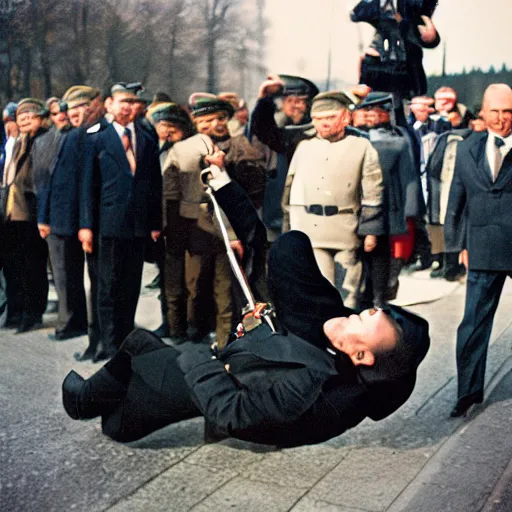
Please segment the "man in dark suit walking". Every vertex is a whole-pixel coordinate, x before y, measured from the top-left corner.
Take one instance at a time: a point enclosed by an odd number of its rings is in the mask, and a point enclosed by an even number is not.
[[[316,263],[311,243],[304,233],[292,231],[277,239],[269,256],[269,289],[281,327],[278,333],[272,333],[267,324],[256,327],[215,355],[204,345],[180,354],[148,331],[137,330],[130,334],[111,361],[86,381],[72,371],[63,383],[63,401],[66,412],[74,419],[84,419],[102,415],[102,432],[121,442],[135,440],[171,423],[203,414],[214,438],[230,436],[249,441],[286,446],[317,443],[338,435],[362,421],[366,416],[379,420],[389,415],[405,402],[414,388],[417,368],[429,348],[428,325],[426,321],[399,308],[392,309],[389,315],[382,310],[370,309],[358,315],[344,306],[339,293],[322,275]],[[216,197],[239,238],[258,266],[265,266],[265,229],[244,191],[223,172],[212,166],[213,178],[210,182]]]
[[[143,270],[145,240],[150,236],[155,242],[160,234],[162,218],[162,182],[157,145],[146,132],[133,123],[131,104],[136,97],[133,92],[119,84],[113,86],[110,112],[114,119],[111,125],[98,124],[88,129],[94,148],[94,164],[86,170],[82,187],[79,238],[87,252],[97,251],[98,285],[98,310],[101,338],[94,360],[110,358],[133,327]]]
[[[464,415],[473,404],[482,402],[487,351],[494,317],[506,276],[512,276],[512,211],[510,207],[512,192],[512,89],[506,84],[491,84],[484,94],[482,114],[488,126],[488,133],[475,133],[459,144],[455,169],[445,222],[445,239],[447,252],[467,250],[469,255],[469,264],[464,317],[458,329],[457,339],[458,401],[451,413],[452,418]]]

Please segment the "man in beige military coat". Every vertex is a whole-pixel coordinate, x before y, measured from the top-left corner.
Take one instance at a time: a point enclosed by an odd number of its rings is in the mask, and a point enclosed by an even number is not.
[[[362,251],[371,252],[377,245],[377,236],[385,234],[385,222],[382,205],[383,197],[383,178],[377,153],[368,140],[362,137],[344,134],[350,119],[350,100],[343,92],[326,92],[318,95],[313,99],[311,115],[317,134],[313,139],[303,141],[299,144],[289,167],[283,200],[283,208],[285,215],[283,231],[293,229],[305,232],[311,239],[317,261],[323,274],[336,286],[343,298],[345,305],[352,308],[358,308],[363,274]]]

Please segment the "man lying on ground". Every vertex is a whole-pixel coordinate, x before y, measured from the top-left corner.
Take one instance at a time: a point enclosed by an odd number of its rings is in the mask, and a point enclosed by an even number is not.
[[[72,370],[63,382],[63,401],[66,412],[74,419],[86,419],[101,416],[103,432],[115,440],[125,442],[139,439],[169,424],[200,415],[205,417],[208,432],[215,438],[233,437],[253,442],[285,446],[318,443],[339,435],[368,417],[374,420],[383,419],[403,405],[413,391],[418,366],[429,348],[428,324],[424,319],[392,305],[389,311],[370,309],[357,314],[344,306],[339,293],[322,275],[316,263],[310,241],[306,235],[297,231],[291,231],[277,239],[270,252],[268,266],[268,284],[279,327],[277,334],[263,324],[248,332],[215,355],[205,346],[181,353],[148,331],[138,329],[131,333],[111,360],[93,376],[85,380]],[[223,155],[219,153],[210,158],[212,178],[210,184],[218,201],[250,256],[263,265],[265,260],[258,254],[264,250],[265,230],[246,194],[222,169]]]

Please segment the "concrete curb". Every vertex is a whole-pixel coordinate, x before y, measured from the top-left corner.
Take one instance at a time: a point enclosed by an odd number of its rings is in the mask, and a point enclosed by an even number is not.
[[[486,505],[485,512],[497,512],[496,504],[501,503],[500,495],[508,491],[512,477],[512,443],[506,441],[512,437],[512,364],[512,356],[507,358],[491,379],[486,387],[486,400],[483,405],[474,406],[454,433],[446,439],[432,457],[419,472],[386,512],[419,512],[448,511],[466,512],[479,511]],[[501,391],[510,399],[493,403],[492,397]]]

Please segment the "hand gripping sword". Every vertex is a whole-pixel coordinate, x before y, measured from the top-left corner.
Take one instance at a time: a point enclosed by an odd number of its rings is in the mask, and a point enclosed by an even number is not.
[[[251,290],[246,277],[242,269],[239,264],[233,249],[231,246],[228,232],[222,217],[221,209],[215,197],[212,189],[208,184],[208,177],[211,173],[210,169],[206,168],[201,173],[201,180],[210,199],[213,205],[214,214],[218,222],[230,265],[235,276],[241,288],[247,303],[242,312],[244,320],[251,317],[255,319],[257,323],[248,325],[246,330],[249,330],[259,324],[259,320],[263,319],[274,333],[276,331],[271,318],[274,309],[268,304],[257,303]]]

